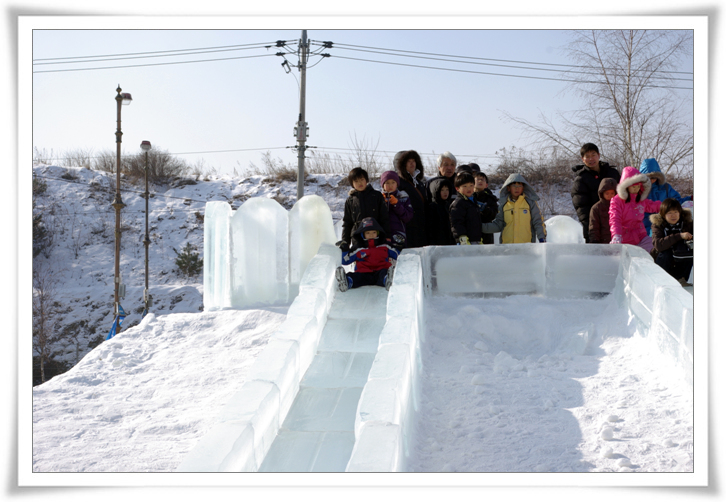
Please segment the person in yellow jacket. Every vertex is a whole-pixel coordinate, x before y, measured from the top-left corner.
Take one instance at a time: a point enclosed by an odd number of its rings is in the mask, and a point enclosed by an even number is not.
[[[516,173],[509,176],[500,190],[499,199],[499,209],[494,221],[482,224],[482,232],[487,233],[493,233],[500,232],[500,243],[513,243],[546,242],[546,231],[543,217],[537,203],[538,197],[532,188],[521,174]]]

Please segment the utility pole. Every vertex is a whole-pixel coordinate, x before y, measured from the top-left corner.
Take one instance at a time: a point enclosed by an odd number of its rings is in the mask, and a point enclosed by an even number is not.
[[[120,272],[121,230],[121,210],[125,205],[122,200],[120,191],[121,179],[121,150],[122,140],[121,119],[121,108],[123,104],[129,104],[133,97],[128,93],[121,93],[120,83],[117,89],[117,94],[115,98],[117,105],[117,117],[116,144],[117,148],[116,169],[116,193],[112,205],[114,207],[116,216],[115,233],[115,259],[114,282],[114,321],[113,334],[118,333],[120,325],[119,318],[122,312],[120,308],[120,297],[125,297],[125,288],[121,285]]]
[[[305,144],[308,134],[307,122],[305,120],[305,104],[306,82],[306,67],[309,54],[309,44],[307,38],[307,30],[302,30],[302,39],[299,46],[299,62],[298,67],[301,73],[300,88],[300,106],[299,119],[295,131],[295,135],[297,140],[298,160],[297,199],[300,200],[304,194],[304,180],[305,158],[306,145]]]

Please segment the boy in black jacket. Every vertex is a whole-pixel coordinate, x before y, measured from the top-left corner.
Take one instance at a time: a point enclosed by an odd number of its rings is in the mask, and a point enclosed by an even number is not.
[[[467,172],[461,172],[456,175],[454,184],[458,193],[451,205],[449,211],[451,224],[452,234],[457,244],[465,245],[474,244],[481,244],[482,236],[482,219],[480,210],[473,196],[475,188],[475,181],[473,176]]]
[[[364,244],[354,230],[365,217],[373,217],[381,226],[386,236],[391,236],[391,232],[387,205],[383,194],[372,187],[369,183],[368,173],[359,166],[349,171],[348,180],[352,188],[345,203],[342,230],[342,240],[336,243],[343,251],[360,247]]]
[[[488,179],[485,173],[476,170],[473,174],[475,182],[475,188],[474,199],[478,204],[481,214],[482,223],[487,223],[494,220],[498,211],[498,199],[488,187]],[[482,244],[494,244],[494,234],[483,233],[482,238]]]

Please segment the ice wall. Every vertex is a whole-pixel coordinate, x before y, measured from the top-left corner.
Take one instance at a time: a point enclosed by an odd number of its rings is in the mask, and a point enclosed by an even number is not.
[[[311,195],[301,198],[288,213],[276,200],[259,197],[247,199],[237,211],[233,211],[226,202],[208,202],[205,212],[204,305],[207,311],[230,308],[244,308],[260,304],[285,303],[296,296],[303,272],[322,243],[335,244],[335,235],[330,209],[320,196]]]
[[[276,200],[260,197],[248,199],[233,215],[230,223],[231,245],[230,253],[231,259],[231,303],[233,307],[261,303],[284,303],[288,301],[289,276],[289,236],[288,213]]]
[[[419,377],[421,369],[420,349],[423,332],[423,309],[424,293],[421,257],[414,252],[404,251],[398,260],[393,284],[388,295],[386,322],[380,336],[378,350],[359,401],[355,421],[355,444],[345,472],[394,472],[403,470],[408,453],[409,441],[412,431],[412,419],[419,406]]]

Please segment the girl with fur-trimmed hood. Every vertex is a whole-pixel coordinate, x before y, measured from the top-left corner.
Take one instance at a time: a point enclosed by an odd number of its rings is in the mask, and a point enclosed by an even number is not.
[[[494,221],[482,224],[482,232],[487,233],[493,233],[500,232],[500,243],[512,243],[545,242],[546,232],[544,221],[537,203],[538,197],[533,189],[521,174],[516,173],[510,175],[500,190],[499,197],[499,209]]]
[[[647,199],[652,184],[649,177],[630,166],[626,166],[616,189],[617,194],[611,199],[609,214],[610,229],[612,237],[611,244],[631,244],[641,247],[650,253],[653,247],[652,240],[648,235],[643,222],[645,212],[653,213],[658,212],[662,201],[652,201]]]
[[[662,203],[659,213],[651,214],[650,219],[652,226],[652,238],[656,263],[660,266],[683,285],[688,285],[687,279],[689,278],[693,264],[693,220],[691,211],[682,207],[678,200],[674,198],[667,198]]]

